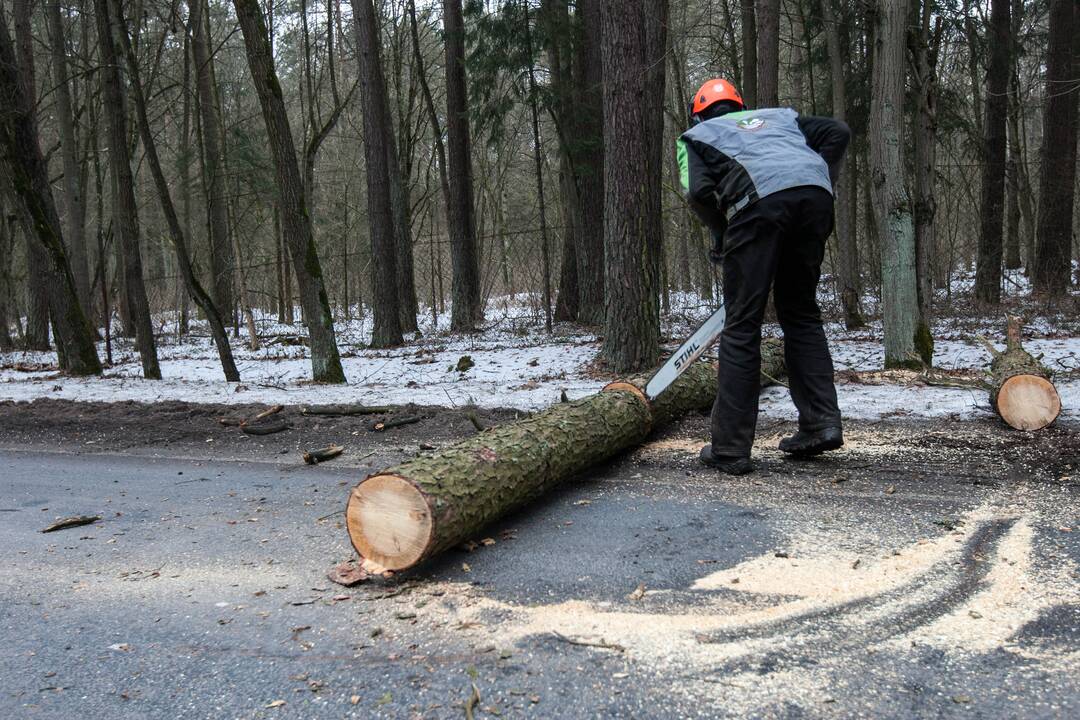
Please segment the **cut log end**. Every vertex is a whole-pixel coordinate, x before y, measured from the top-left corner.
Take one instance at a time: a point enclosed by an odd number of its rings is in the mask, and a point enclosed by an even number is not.
[[[1004,421],[1015,429],[1027,431],[1038,430],[1052,423],[1057,417],[1061,410],[1060,398],[1054,386],[1048,379],[1035,375],[1022,374],[1012,376],[1005,381],[998,392],[996,400],[998,412]]]
[[[348,532],[353,545],[362,558],[371,560],[389,570],[400,570],[410,567],[420,561],[428,549],[433,531],[432,515],[426,498],[413,483],[398,475],[377,475],[366,479],[351,492],[346,514]]]

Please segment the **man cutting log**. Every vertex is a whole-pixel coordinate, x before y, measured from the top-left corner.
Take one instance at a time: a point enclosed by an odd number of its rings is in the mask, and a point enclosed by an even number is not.
[[[712,442],[701,450],[701,461],[723,472],[740,476],[754,469],[750,459],[758,411],[761,329],[769,292],[773,289],[776,312],[784,335],[784,351],[792,398],[798,410],[798,432],[780,441],[780,450],[796,456],[811,456],[843,446],[841,420],[833,377],[833,367],[816,298],[826,240],[834,225],[833,188],[851,134],[846,124],[829,118],[800,116],[790,108],[747,109],[737,89],[727,80],[715,79],[707,81],[688,103],[691,126],[677,141],[682,183],[690,205],[714,235],[713,261],[722,264],[726,318],[719,345],[719,385],[711,417]]]

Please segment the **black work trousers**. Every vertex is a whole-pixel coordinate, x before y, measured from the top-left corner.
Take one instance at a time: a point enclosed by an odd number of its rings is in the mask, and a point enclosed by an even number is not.
[[[723,259],[724,301],[728,312],[720,340],[718,393],[712,411],[712,448],[715,456],[749,457],[753,443],[759,406],[761,328],[769,293],[773,289],[776,312],[783,332],[785,356],[791,396],[798,410],[800,430],[815,431],[828,427],[840,427],[841,422],[833,376],[834,372],[816,298],[826,240],[833,227],[833,198],[826,190],[817,187],[798,187],[766,196],[734,217],[724,237]]]

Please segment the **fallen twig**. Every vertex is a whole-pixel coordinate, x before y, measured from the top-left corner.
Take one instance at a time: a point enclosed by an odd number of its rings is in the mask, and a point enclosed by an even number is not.
[[[284,405],[279,404],[271,407],[255,415],[252,420],[255,421],[261,420],[279,412],[284,409]]]
[[[401,426],[420,422],[424,418],[421,416],[409,416],[402,418],[388,420],[374,423],[371,427],[372,431],[380,432],[389,429]]]
[[[594,647],[613,650],[620,652],[625,652],[625,647],[615,643],[607,643],[602,639],[598,642],[584,640],[580,640],[568,637],[556,631],[552,631],[552,634],[558,639],[569,644],[577,646]]]
[[[56,531],[63,529],[88,525],[101,520],[101,516],[97,515],[91,516],[82,515],[63,518],[58,520],[41,530],[42,534]]]
[[[364,415],[373,414],[386,414],[391,412],[391,408],[384,406],[368,406],[352,404],[334,404],[330,405],[316,405],[301,407],[301,413],[305,415],[340,416]]]
[[[474,715],[473,710],[480,701],[480,693],[475,683],[472,683],[472,692],[465,704],[464,709],[467,720],[474,720]]]
[[[310,450],[302,454],[305,463],[311,465],[315,465],[337,457],[342,454],[345,448],[338,445],[331,445],[324,448]]]

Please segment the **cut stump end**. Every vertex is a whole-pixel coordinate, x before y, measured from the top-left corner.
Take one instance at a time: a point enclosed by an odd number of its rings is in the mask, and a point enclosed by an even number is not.
[[[432,514],[425,497],[411,481],[396,475],[375,475],[364,480],[351,492],[346,512],[347,529],[353,546],[361,556],[391,570],[401,570],[412,566],[422,559],[430,543],[433,530]]]
[[[1020,374],[1008,378],[1001,386],[996,399],[998,412],[1004,421],[1015,429],[1026,431],[1039,430],[1051,424],[1057,417],[1061,410],[1060,398],[1054,386],[1049,380],[1036,375]]]

